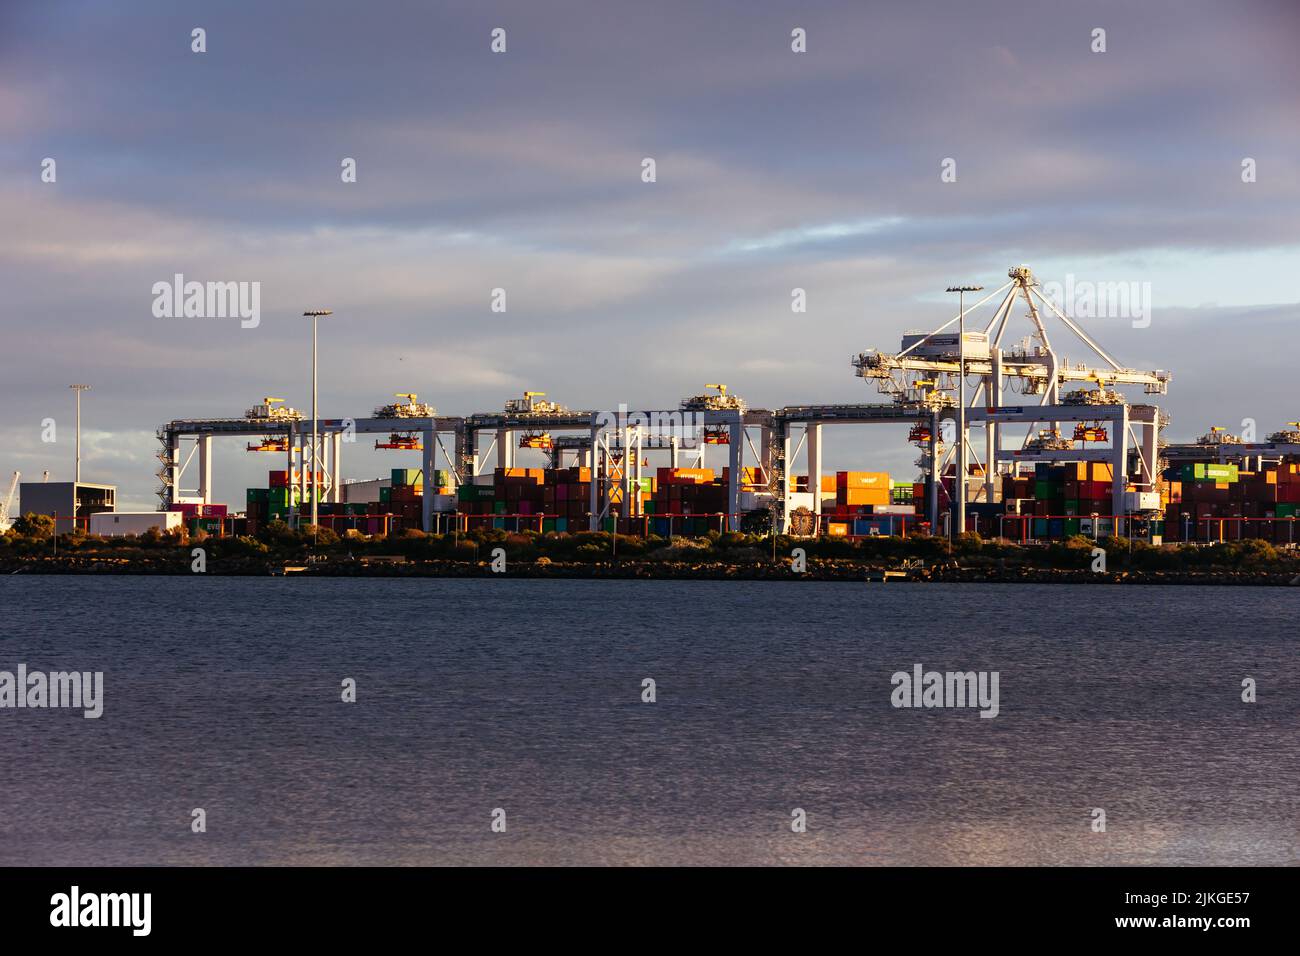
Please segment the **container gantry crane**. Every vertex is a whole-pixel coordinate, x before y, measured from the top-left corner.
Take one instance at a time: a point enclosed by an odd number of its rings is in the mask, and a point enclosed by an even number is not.
[[[864,351],[851,360],[859,377],[874,380],[879,390],[901,406],[924,402],[937,408],[942,400],[953,406],[963,376],[974,376],[979,383],[970,392],[967,408],[968,434],[958,435],[937,463],[925,460],[927,476],[939,475],[948,458],[968,446],[970,423],[973,419],[984,430],[987,459],[984,466],[986,500],[992,501],[999,461],[1008,460],[1002,451],[1000,431],[1014,422],[1026,426],[1019,453],[1023,460],[1066,459],[1075,439],[1126,443],[1132,431],[1129,418],[1127,401],[1115,387],[1141,385],[1147,395],[1166,394],[1172,376],[1168,371],[1134,369],[1122,365],[1042,291],[1030,267],[1022,265],[1007,270],[1008,281],[932,331],[905,331],[899,352]],[[1152,419],[1149,406],[1133,406],[1133,416],[1155,435],[1132,444],[1146,449],[1140,464],[1145,483],[1151,483],[1158,466],[1158,430],[1166,421]],[[1050,335],[1046,318],[1052,317],[1089,352],[1089,363],[1067,363]],[[1079,405],[1098,406],[1098,420],[1063,436],[1059,428],[1061,419],[1079,424],[1078,408],[1062,413],[1060,408]],[[1030,333],[1017,344],[1005,346],[1017,302],[1024,305]],[[967,325],[969,314],[1002,296],[986,324]],[[1063,387],[1073,382],[1094,383],[1097,387],[1062,394]],[[1024,397],[1014,406],[1004,400],[1006,390]],[[1117,434],[1104,434],[1106,422],[1114,422]],[[1043,407],[1042,417],[1032,422],[1034,406]],[[960,323],[964,333],[952,328]]]
[[[245,415],[249,420],[297,421],[303,418],[303,414],[292,408],[281,406],[285,399],[274,397],[264,397],[261,405],[256,405],[246,411]],[[280,435],[266,435],[257,444],[247,443],[245,448],[250,452],[286,452],[288,448],[288,438]]]
[[[407,399],[405,403],[393,403],[375,408],[373,417],[379,419],[434,418],[437,410],[431,405],[417,401],[418,397],[417,393],[396,393],[394,397]],[[375,440],[375,448],[387,450],[423,450],[423,444],[416,433],[394,430],[386,441]]]
[[[10,510],[12,506],[21,476],[21,472],[14,470],[10,487],[4,499],[0,504],[0,532],[6,531],[12,526],[13,520],[10,516]]]

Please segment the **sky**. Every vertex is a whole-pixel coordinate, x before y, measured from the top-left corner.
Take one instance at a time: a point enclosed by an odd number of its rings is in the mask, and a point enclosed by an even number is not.
[[[849,363],[863,349],[896,350],[904,329],[936,327],[954,315],[949,284],[1002,285],[1009,267],[1027,263],[1043,282],[1137,282],[1150,291],[1150,322],[1100,316],[1083,324],[1125,366],[1174,372],[1166,407],[1177,441],[1252,418],[1262,435],[1300,417],[1294,377],[1300,249],[1300,7],[1292,3],[764,2],[236,2],[0,2],[0,340],[3,344],[0,474],[71,479],[74,381],[93,385],[83,398],[83,479],[118,484],[120,509],[153,509],[158,426],[174,418],[235,416],[267,394],[310,407],[310,337],[304,309],[333,308],[321,328],[321,416],[358,417],[408,391],[451,415],[493,410],[530,388],[573,408],[668,407],[721,381],[754,406],[883,400]],[[154,283],[186,280],[260,283],[260,321],[154,315]],[[826,437],[825,469],[877,467],[910,479],[916,454],[895,428],[841,428]],[[216,452],[216,496],[237,505],[275,462],[229,441]],[[416,464],[413,454],[356,450],[346,461],[352,479]],[[806,290],[807,312],[791,312],[792,289]],[[493,289],[506,290],[506,312],[491,311]],[[807,52],[792,51],[793,30],[804,30]],[[356,160],[356,182],[344,182],[343,160]],[[655,160],[655,182],[643,182],[643,159]],[[194,28],[204,29],[205,52],[192,50]],[[505,52],[492,52],[495,29],[505,30]]]

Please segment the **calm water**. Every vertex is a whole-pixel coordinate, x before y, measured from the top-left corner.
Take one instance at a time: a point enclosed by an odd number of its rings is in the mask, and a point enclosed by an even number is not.
[[[1295,631],[1300,591],[1280,589],[691,582],[580,582],[3,577],[0,668],[104,670],[106,709],[98,721],[68,710],[0,710],[0,864],[860,863],[865,864],[1296,863],[1300,810],[1300,670]],[[1002,713],[991,721],[970,710],[892,709],[890,675],[918,663],[939,670],[998,670]],[[1242,677],[1258,680],[1259,703],[1240,703]],[[342,678],[357,679],[358,703],[340,702]],[[1091,808],[1107,810],[1107,833],[1090,833]],[[206,809],[208,833],[190,833],[192,808]],[[790,832],[793,807],[807,810],[808,833]],[[657,681],[658,703],[641,703],[642,678]],[[504,807],[508,831],[491,833],[490,814]]]

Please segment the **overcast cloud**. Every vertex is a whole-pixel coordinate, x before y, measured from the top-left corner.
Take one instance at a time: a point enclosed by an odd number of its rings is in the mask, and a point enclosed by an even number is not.
[[[879,399],[874,388],[853,376],[849,357],[866,348],[894,349],[904,328],[938,326],[953,313],[941,290],[954,281],[1001,285],[1008,267],[1027,262],[1043,280],[1150,281],[1154,308],[1149,328],[1110,318],[1088,326],[1126,366],[1172,369],[1173,438],[1253,417],[1263,433],[1300,416],[1293,374],[1300,244],[1300,7],[1286,2],[1197,3],[527,2],[12,2],[0,4],[0,330],[4,349],[0,469],[71,478],[71,382],[88,382],[84,478],[119,483],[123,507],[154,507],[154,428],[172,418],[235,414],[268,394],[309,406],[309,341],[303,308],[334,308],[322,328],[322,415],[359,415],[410,390],[450,415],[489,410],[531,387],[575,408],[667,407],[719,380],[757,406]],[[193,280],[260,281],[262,321],[157,319],[150,287],[178,272]],[[896,430],[851,429],[829,437],[826,468],[880,466],[910,478],[913,456]],[[232,443],[218,457],[218,497],[237,506],[270,457],[246,455]],[[350,475],[365,478],[402,461],[376,452],[353,454]],[[41,444],[41,419],[58,418],[61,443]],[[808,314],[790,314],[791,288],[807,289]],[[492,28],[507,29],[507,53],[489,52]],[[808,53],[790,52],[792,28],[807,29]],[[488,311],[494,287],[507,289],[508,312]],[[658,182],[641,183],[641,158],[656,159]],[[358,182],[340,181],[342,158],[357,159]],[[190,52],[192,28],[207,30],[207,53]],[[957,182],[939,181],[944,157],[957,160]],[[57,183],[41,182],[43,158],[57,160]],[[1095,27],[1107,30],[1107,53],[1090,52]],[[1257,161],[1257,182],[1242,183],[1243,158]]]

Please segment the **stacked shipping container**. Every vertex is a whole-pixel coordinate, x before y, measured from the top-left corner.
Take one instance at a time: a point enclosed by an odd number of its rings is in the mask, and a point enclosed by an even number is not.
[[[1300,513],[1300,464],[1286,463],[1256,472],[1246,472],[1231,464],[1197,463],[1166,470],[1168,497],[1165,513],[1167,536],[1172,540],[1213,541],[1259,538],[1278,544],[1300,541],[1296,534],[1295,519]]]

